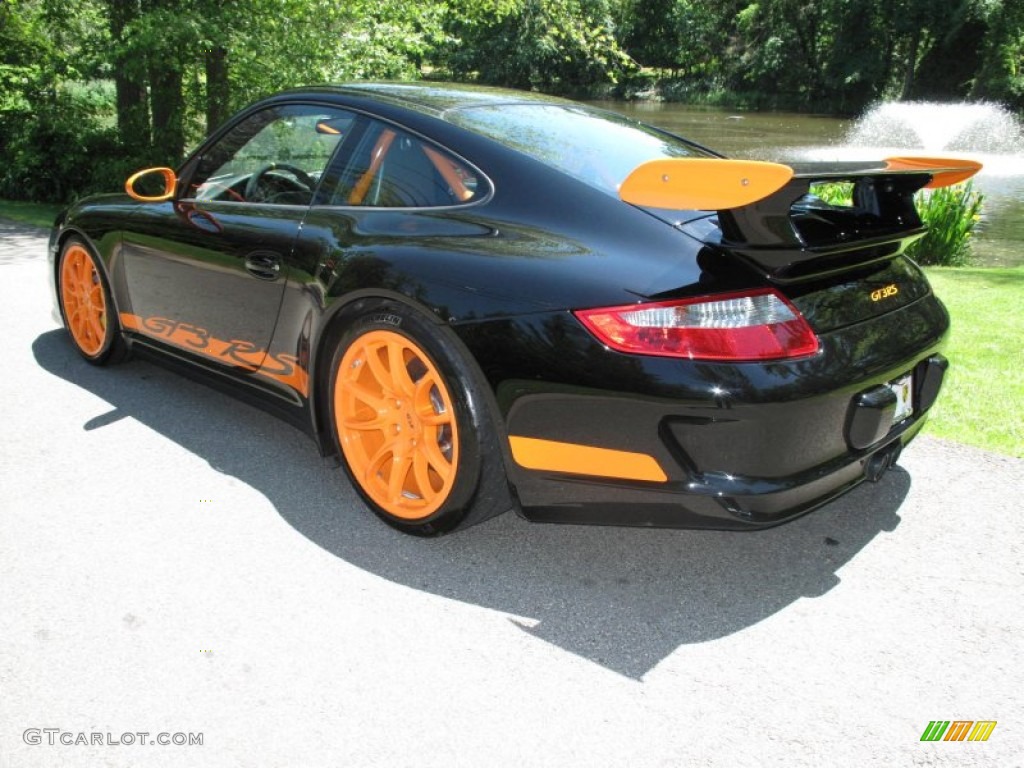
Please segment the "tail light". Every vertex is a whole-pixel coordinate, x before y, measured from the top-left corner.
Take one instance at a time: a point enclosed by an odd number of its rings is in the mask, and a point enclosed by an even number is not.
[[[627,353],[707,360],[752,361],[796,358],[814,354],[819,348],[818,339],[799,311],[774,289],[760,289],[741,293],[732,293],[662,302],[580,310],[573,313],[597,339],[612,349]]]

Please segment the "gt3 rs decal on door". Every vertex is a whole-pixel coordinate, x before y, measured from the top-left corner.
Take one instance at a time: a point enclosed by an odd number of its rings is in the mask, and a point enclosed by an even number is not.
[[[164,341],[191,352],[198,352],[227,364],[231,364],[282,383],[292,388],[304,397],[308,396],[308,373],[299,364],[298,358],[291,354],[273,353],[259,348],[250,342],[242,340],[227,341],[214,337],[205,329],[188,323],[160,317],[142,317],[129,313],[120,313],[122,328]]]

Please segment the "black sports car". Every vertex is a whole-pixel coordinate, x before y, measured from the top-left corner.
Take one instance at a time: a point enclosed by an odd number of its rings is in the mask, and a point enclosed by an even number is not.
[[[389,524],[416,535],[442,533],[515,507],[530,520],[751,529],[787,520],[885,472],[920,428],[939,390],[947,364],[940,351],[950,321],[904,248],[924,231],[911,197],[918,188],[955,183],[977,171],[976,163],[895,157],[880,162],[790,166],[728,159],[694,143],[612,113],[536,94],[441,84],[358,84],[287,91],[245,109],[204,142],[179,169],[149,169],[128,180],[126,193],[83,200],[58,218],[50,240],[50,274],[58,311],[78,351],[92,364],[114,363],[130,352],[163,362],[267,408],[311,434],[325,455],[337,454],[366,503]],[[853,205],[829,205],[810,192],[822,181],[852,184]]]

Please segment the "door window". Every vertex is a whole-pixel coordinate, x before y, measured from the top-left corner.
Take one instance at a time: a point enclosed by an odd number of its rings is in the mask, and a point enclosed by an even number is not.
[[[284,105],[260,111],[243,120],[204,153],[190,182],[187,195],[194,200],[285,205],[310,205],[315,190],[335,150],[348,134],[354,122],[354,116],[340,110],[314,105]]]

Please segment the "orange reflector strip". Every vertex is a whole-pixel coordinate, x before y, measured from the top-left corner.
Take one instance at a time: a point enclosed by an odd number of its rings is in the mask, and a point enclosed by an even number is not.
[[[976,161],[952,158],[920,157],[895,157],[886,159],[886,170],[901,171],[919,171],[932,173],[933,179],[924,187],[930,189],[949,186],[965,181],[973,176],[982,168],[982,164]]]
[[[724,210],[746,206],[765,198],[780,190],[794,176],[794,170],[786,165],[768,162],[707,158],[668,158],[648,161],[636,167],[621,184],[619,194],[623,201],[640,206],[677,209]]]
[[[668,478],[654,457],[646,454],[601,448],[579,444],[516,436],[509,436],[513,458],[521,466],[528,469],[552,471],[620,479],[666,482]]]

